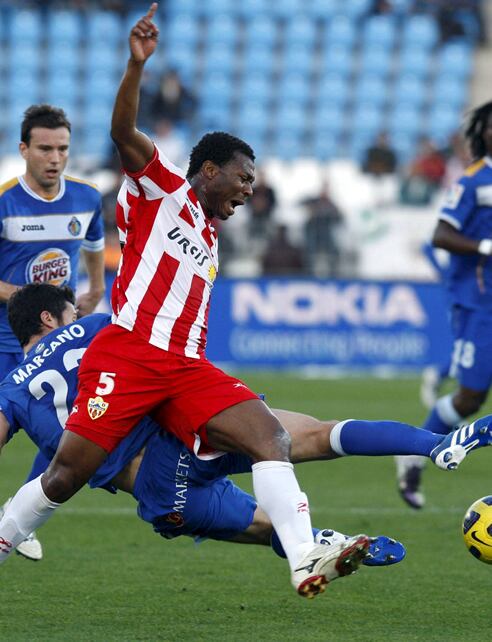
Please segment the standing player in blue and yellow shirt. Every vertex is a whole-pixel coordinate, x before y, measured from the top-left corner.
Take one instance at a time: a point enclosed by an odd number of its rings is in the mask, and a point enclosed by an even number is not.
[[[457,379],[459,386],[454,392],[438,398],[422,427],[435,433],[447,434],[467,417],[477,412],[485,401],[492,382],[492,132],[492,102],[488,102],[471,112],[465,135],[469,143],[474,162],[469,166],[460,180],[450,189],[443,207],[432,240],[434,246],[450,252],[450,262],[446,277],[451,321],[454,343],[450,374]],[[406,501],[415,508],[421,508],[424,499],[420,489],[421,476],[423,467],[415,464],[402,473],[399,480],[400,492]],[[405,498],[405,491],[408,497],[416,496],[418,501],[414,504]]]
[[[68,158],[71,126],[63,110],[49,105],[33,105],[26,110],[21,127],[20,152],[26,163],[25,173],[0,186],[0,380],[25,357],[7,321],[6,302],[14,291],[28,282],[47,282],[56,285],[68,285],[75,291],[80,253],[83,250],[89,281],[89,292],[79,297],[77,307],[80,316],[91,313],[104,293],[104,234],[101,210],[101,196],[94,185],[63,175]],[[19,550],[33,559],[40,559],[43,553],[39,544],[31,538]],[[48,462],[39,454],[28,479],[33,479],[45,470]]]

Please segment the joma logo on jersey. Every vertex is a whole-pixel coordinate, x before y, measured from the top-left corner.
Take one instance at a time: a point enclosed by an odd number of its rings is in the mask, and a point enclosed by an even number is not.
[[[197,262],[198,266],[203,266],[205,262],[209,259],[197,245],[193,244],[191,240],[184,236],[178,227],[174,227],[167,235],[170,240],[177,241],[177,243],[181,248],[184,254],[189,255]]]
[[[28,225],[24,224],[21,229],[22,232],[27,231],[45,231],[45,227],[41,224],[32,224]]]

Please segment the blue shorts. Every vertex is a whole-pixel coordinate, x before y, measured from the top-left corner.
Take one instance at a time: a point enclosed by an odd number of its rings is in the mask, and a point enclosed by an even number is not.
[[[138,502],[138,514],[143,520],[152,524],[155,531],[164,537],[169,538],[185,535],[223,540],[230,539],[248,528],[252,522],[257,504],[253,497],[240,489],[225,475],[251,471],[251,461],[248,457],[237,454],[226,454],[213,460],[200,460],[178,440],[170,434],[160,432],[149,439],[135,482],[133,493]]]
[[[471,310],[455,305],[452,310],[451,323],[454,340],[454,344],[450,375],[457,378],[461,385],[476,391],[487,391],[492,383],[492,315],[488,312]]]

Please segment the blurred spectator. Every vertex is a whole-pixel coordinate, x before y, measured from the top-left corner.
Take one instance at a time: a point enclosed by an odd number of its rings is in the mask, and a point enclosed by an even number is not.
[[[344,219],[343,215],[331,198],[328,185],[324,183],[319,194],[312,198],[306,199],[300,203],[307,208],[308,217],[304,226],[305,262],[310,273],[317,276],[337,276],[339,271],[340,251],[337,239],[337,235]]]
[[[388,136],[385,132],[381,132],[377,137],[373,144],[366,151],[362,167],[363,172],[376,176],[382,176],[395,173],[397,166],[397,157],[395,152],[390,145]]]
[[[196,100],[193,94],[184,86],[175,70],[168,70],[160,78],[158,91],[154,95],[151,107],[151,117],[153,121],[165,118],[169,120],[174,124],[182,124],[191,120],[195,109]]]
[[[403,204],[414,205],[426,205],[430,203],[435,193],[440,186],[444,177],[445,171],[445,159],[443,154],[438,150],[430,139],[424,138],[420,144],[420,149],[415,158],[411,163],[407,170],[401,186],[400,195],[400,199]]]
[[[280,224],[273,227],[273,234],[269,240],[261,259],[262,273],[269,276],[294,275],[304,272],[303,251],[291,242],[288,237],[288,229],[286,225]]]
[[[273,211],[277,201],[275,192],[272,186],[267,183],[264,172],[258,170],[256,176],[253,194],[246,203],[246,208],[249,215],[249,236],[253,239],[264,239],[269,227]]]
[[[166,118],[162,118],[156,121],[154,129],[154,141],[158,148],[176,165],[180,166],[185,166],[188,160],[188,156],[183,135],[175,128],[171,120]]]

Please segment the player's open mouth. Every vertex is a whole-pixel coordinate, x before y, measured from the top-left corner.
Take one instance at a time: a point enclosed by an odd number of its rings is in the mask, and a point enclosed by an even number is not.
[[[231,215],[233,214],[236,207],[239,206],[244,205],[244,201],[243,200],[235,199],[231,199],[231,201],[229,201],[229,214]]]

